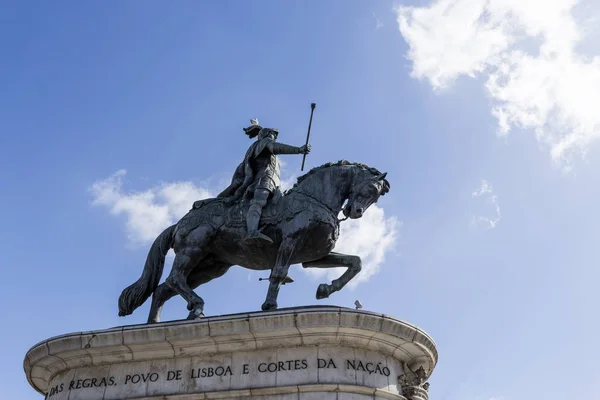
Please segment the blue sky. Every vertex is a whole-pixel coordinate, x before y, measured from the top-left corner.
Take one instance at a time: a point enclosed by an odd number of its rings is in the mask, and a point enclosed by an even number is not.
[[[196,197],[214,194],[224,186],[250,143],[241,130],[252,116],[280,131],[279,140],[300,146],[304,140],[311,102],[317,102],[307,167],[341,159],[360,161],[387,172],[392,190],[359,221],[345,224],[338,248],[361,255],[367,267],[355,284],[322,303],[351,307],[357,297],[367,309],[392,315],[423,327],[437,342],[441,358],[431,380],[430,397],[445,400],[600,398],[599,348],[595,344],[598,329],[599,225],[600,118],[597,109],[600,80],[599,35],[593,23],[600,10],[592,1],[484,1],[444,0],[432,2],[274,1],[251,2],[53,2],[0,1],[0,180],[3,189],[0,204],[4,316],[0,381],[4,399],[38,399],[21,370],[25,352],[37,342],[58,334],[145,322],[148,303],[126,318],[117,317],[117,299],[122,289],[139,277],[153,235],[181,216]],[[226,276],[197,289],[211,315],[259,309],[267,290],[259,275],[235,267]],[[280,306],[313,305],[316,286],[328,278],[291,268],[295,283],[282,288]],[[164,320],[186,317],[185,302],[177,297],[164,306]],[[300,174],[301,157],[287,156],[282,174],[287,184]]]

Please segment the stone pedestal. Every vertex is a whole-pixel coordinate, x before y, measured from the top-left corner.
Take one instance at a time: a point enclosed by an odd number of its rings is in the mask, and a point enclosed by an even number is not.
[[[437,361],[437,351],[433,340],[424,332],[412,325],[381,314],[336,307],[308,307],[266,312],[220,316],[197,320],[120,327],[99,331],[75,333],[49,339],[33,347],[26,355],[24,367],[29,383],[49,400],[184,399],[292,399],[301,400],[324,399],[427,399],[427,380]]]

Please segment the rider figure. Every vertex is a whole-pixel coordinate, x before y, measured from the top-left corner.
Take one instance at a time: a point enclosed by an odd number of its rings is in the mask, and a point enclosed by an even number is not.
[[[277,155],[282,154],[309,154],[311,146],[305,145],[298,147],[276,142],[278,134],[278,129],[264,128],[259,125],[257,119],[251,119],[252,125],[243,129],[250,139],[258,136],[258,140],[251,145],[246,153],[244,160],[237,167],[230,186],[217,196],[224,197],[226,202],[230,203],[241,198],[247,193],[253,194],[247,216],[247,233],[246,240],[262,240],[273,243],[272,239],[260,232],[258,228],[263,208],[275,191],[279,191],[280,181],[280,168]]]

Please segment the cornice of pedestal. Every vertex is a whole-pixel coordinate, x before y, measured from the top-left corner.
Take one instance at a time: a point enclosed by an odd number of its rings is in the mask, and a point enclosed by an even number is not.
[[[335,307],[322,306],[285,309],[272,312],[258,312],[210,317],[192,321],[178,321],[147,325],[132,325],[96,331],[72,333],[48,339],[32,347],[24,359],[24,369],[30,384],[39,392],[45,394],[55,376],[74,369],[152,360],[161,360],[191,357],[207,357],[229,353],[261,351],[266,349],[317,346],[339,346],[376,352],[404,363],[413,371],[422,366],[429,377],[437,362],[438,355],[435,343],[426,333],[417,327],[389,316],[366,311]]]

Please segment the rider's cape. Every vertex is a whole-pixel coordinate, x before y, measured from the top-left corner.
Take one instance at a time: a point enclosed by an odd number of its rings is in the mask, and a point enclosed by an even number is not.
[[[248,149],[243,161],[239,164],[234,173],[230,186],[218,195],[218,197],[227,197],[235,195],[238,198],[242,197],[246,191],[255,181],[255,172],[252,168],[251,161],[260,155],[273,140],[268,137],[255,141]]]

